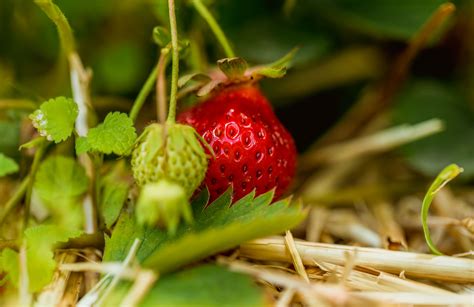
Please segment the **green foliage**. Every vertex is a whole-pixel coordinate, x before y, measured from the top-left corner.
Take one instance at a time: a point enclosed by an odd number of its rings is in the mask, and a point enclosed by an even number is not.
[[[58,143],[67,139],[71,134],[74,128],[74,124],[78,114],[78,108],[76,103],[72,99],[64,97],[56,97],[58,98],[51,99],[41,104],[40,108],[30,115],[33,125],[41,135],[47,138],[47,140]]]
[[[80,155],[89,151],[91,148],[90,144],[88,142],[87,137],[79,137],[76,139],[75,146],[75,150],[77,155]]]
[[[296,46],[301,46],[301,50],[295,58],[295,65],[303,65],[316,60],[327,54],[333,44],[330,35],[324,31],[324,27],[313,22],[320,19],[310,15],[312,11],[308,4],[315,1],[298,2],[291,17],[283,16],[280,6],[275,2],[271,5],[262,1],[243,0],[241,1],[216,1],[213,6],[217,12],[218,21],[222,26],[224,31],[228,36],[238,55],[253,63],[266,63],[272,61]]]
[[[0,177],[4,176],[17,172],[19,168],[16,162],[12,159],[0,152]]]
[[[79,145],[80,152],[86,148],[90,151],[95,151],[106,154],[128,155],[130,152],[137,136],[132,120],[125,113],[115,112],[111,112],[106,117],[103,122],[96,127],[91,129],[88,134],[87,139],[88,146],[83,144]]]
[[[416,80],[406,87],[398,97],[393,114],[395,122],[400,124],[404,123],[413,124],[433,118],[439,118],[445,123],[445,131],[407,145],[403,147],[402,151],[410,163],[416,168],[430,176],[436,176],[439,170],[452,163],[464,166],[466,177],[474,177],[474,144],[468,140],[474,139],[474,118],[472,113],[469,109],[465,98],[456,91],[456,89],[434,80]]]
[[[62,156],[53,156],[44,161],[39,168],[36,178],[34,187],[42,199],[45,201],[54,203],[62,200],[76,198],[82,195],[87,190],[88,184],[88,179],[84,170],[75,159]]]
[[[82,166],[74,159],[62,156],[54,156],[45,160],[40,166],[35,178],[34,187],[40,197],[48,208],[50,212],[56,219],[59,224],[68,227],[72,227],[81,225],[82,217],[82,210],[78,201],[83,194],[88,190],[88,178]]]
[[[464,170],[455,164],[451,164],[444,168],[437,176],[432,184],[429,188],[423,200],[422,207],[421,218],[425,239],[430,249],[434,254],[439,255],[443,255],[436,247],[434,243],[432,242],[427,221],[430,206],[433,199],[437,192],[442,188],[450,181],[459,175],[463,171]]]
[[[112,93],[122,92],[127,93],[132,91],[136,88],[140,86],[140,83],[144,76],[143,73],[148,69],[146,60],[141,53],[140,47],[132,42],[122,42],[114,44],[110,44],[96,51],[95,58],[94,73],[97,86],[106,91]]]
[[[234,247],[243,242],[260,237],[282,232],[295,226],[304,218],[305,214],[300,208],[291,206],[288,199],[282,200],[270,205],[273,195],[272,191],[254,198],[254,193],[249,194],[231,206],[231,190],[229,190],[206,208],[207,198],[207,191],[201,193],[192,205],[194,213],[194,223],[190,225],[181,224],[175,235],[171,236],[156,228],[141,228],[130,214],[123,213],[111,237],[107,240],[104,255],[104,261],[118,261],[123,260],[134,239],[139,238],[143,242],[137,254],[137,258],[146,266],[157,270],[161,273],[172,271],[188,263],[199,260],[216,253]]]
[[[28,228],[25,233],[27,264],[27,268],[29,283],[29,288],[30,292],[36,292],[40,290],[51,281],[56,265],[54,258],[53,248],[56,243],[61,242],[65,242],[70,238],[76,237],[80,235],[81,231],[64,228],[53,225],[42,225]],[[3,250],[0,259],[1,268],[8,274],[7,276],[14,286],[18,287],[19,283],[19,253],[8,248]]]
[[[265,305],[263,294],[250,277],[229,271],[225,268],[213,265],[203,265],[191,269],[185,270],[165,276],[159,280],[142,302],[141,306],[166,306],[189,305],[212,306],[261,306]]]
[[[100,204],[100,211],[105,224],[108,229],[115,223],[119,216],[122,208],[127,198],[129,189],[129,184],[118,179],[114,180],[110,179],[103,180],[101,187],[101,191],[102,189]]]
[[[312,10],[321,14],[338,25],[343,25],[352,30],[356,30],[376,36],[406,40],[410,39],[436,10],[441,4],[447,2],[443,0],[422,0],[410,1],[388,0],[381,1],[373,0],[367,0],[363,1],[355,0],[320,0],[311,2]]]
[[[18,151],[20,131],[20,120],[10,119],[11,120],[0,121],[0,152],[1,152],[11,157],[15,157],[18,156],[19,151]]]

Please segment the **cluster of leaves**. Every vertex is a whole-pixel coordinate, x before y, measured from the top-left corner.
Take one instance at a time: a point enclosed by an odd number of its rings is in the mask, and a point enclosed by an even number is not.
[[[230,249],[246,241],[264,236],[282,232],[295,226],[304,218],[305,212],[297,206],[290,206],[290,199],[285,199],[271,204],[273,196],[273,190],[256,197],[254,191],[232,205],[232,192],[230,188],[219,198],[207,206],[209,196],[207,190],[203,190],[192,203],[194,221],[191,225],[181,224],[174,236],[158,228],[151,228],[140,226],[129,212],[123,212],[116,225],[111,237],[106,240],[104,255],[104,261],[123,261],[135,239],[139,239],[142,243],[136,255],[139,262],[145,267],[151,268],[163,274],[170,273],[165,278],[160,280],[145,301],[153,302],[153,298],[166,289],[172,291],[167,294],[167,300],[178,302],[195,302],[205,298],[207,303],[211,303],[214,296],[214,287],[206,288],[198,287],[204,278],[198,272],[211,272],[210,276],[204,277],[206,281],[219,280],[223,282],[221,290],[222,296],[233,302],[244,302],[246,298],[240,298],[241,294],[232,290],[236,287],[245,289],[249,287],[249,281],[225,270],[209,266],[201,266],[195,269],[173,273],[182,266],[205,258],[216,253]],[[124,286],[118,290],[115,295],[119,297],[123,296],[128,288]],[[196,293],[189,291],[188,287],[201,289]],[[261,296],[253,294],[252,299],[261,300]],[[242,284],[233,284],[234,279],[242,280]],[[182,297],[182,293],[188,293],[190,297]],[[184,279],[183,283],[177,282]]]
[[[25,249],[26,257],[26,267],[28,275],[29,292],[36,292],[40,290],[51,281],[56,265],[53,250],[56,243],[61,242],[65,242],[70,239],[80,235],[81,231],[62,227],[55,225],[41,225],[26,229],[24,241],[21,247]],[[20,279],[20,263],[21,259],[18,251],[13,250],[9,248],[4,248],[0,254],[0,270],[7,273],[6,277],[15,287],[19,287]]]

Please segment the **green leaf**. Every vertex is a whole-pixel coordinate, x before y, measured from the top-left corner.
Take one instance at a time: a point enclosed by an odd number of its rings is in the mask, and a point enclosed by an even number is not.
[[[133,121],[124,113],[116,112],[112,112],[107,115],[103,123],[100,124],[96,127],[90,130],[87,137],[87,141],[90,145],[91,150],[107,154],[128,155],[137,137],[136,131],[133,125]]]
[[[56,143],[66,140],[71,134],[74,128],[74,124],[78,114],[78,108],[76,103],[72,99],[64,97],[56,97],[58,98],[51,99],[41,104],[40,108],[30,115],[29,117],[32,121],[33,126],[37,129],[39,133],[50,141],[54,141]]]
[[[48,209],[57,224],[66,227],[78,227],[82,224],[83,216],[82,208],[79,201],[81,196],[88,190],[88,178],[82,166],[74,159],[61,156],[53,156],[44,161],[40,166],[37,174],[35,178],[34,188]]]
[[[230,189],[206,208],[208,195],[206,190],[192,203],[194,220],[192,225],[181,224],[174,237],[156,228],[141,228],[129,214],[123,214],[112,234],[111,240],[107,240],[104,257],[105,261],[118,261],[123,260],[134,239],[139,238],[143,242],[137,254],[137,258],[146,266],[157,270],[161,273],[170,272],[188,263],[199,260],[214,254],[234,247],[245,241],[282,232],[295,226],[304,218],[305,214],[299,207],[291,206],[289,199],[282,200],[270,205],[273,195],[272,191],[256,197],[251,193],[231,206],[231,198],[232,193]]]
[[[261,1],[243,0],[237,2],[227,1],[215,1],[213,6],[217,11],[219,22],[235,47],[238,55],[253,63],[266,63],[272,61],[297,45],[303,46],[295,58],[295,62],[299,67],[321,58],[329,52],[333,44],[334,33],[327,33],[326,26],[319,17],[314,18],[313,10],[309,7],[313,1],[299,1],[295,7],[295,11],[289,19],[281,13],[281,6],[275,2],[267,3]]]
[[[144,77],[144,73],[147,69],[147,62],[139,45],[132,41],[123,41],[101,45],[100,48],[95,49],[93,62],[94,80],[98,88],[109,93],[128,93],[133,92],[139,86],[141,81]]]
[[[109,174],[101,180],[101,197],[99,206],[100,212],[107,228],[110,228],[117,220],[120,214],[122,208],[127,198],[130,185],[127,180],[125,161],[121,160],[115,164]]]
[[[59,242],[65,242],[70,238],[76,237],[80,235],[82,231],[59,227],[55,225],[41,225],[29,228],[25,231],[27,264],[27,268],[29,281],[29,288],[30,292],[36,292],[40,290],[51,281],[56,265],[53,250],[55,244]],[[8,248],[2,251],[2,267],[7,273],[9,279],[15,287],[18,287],[19,281],[19,253]]]
[[[103,216],[106,227],[109,229],[118,218],[121,210],[127,198],[129,188],[128,184],[121,182],[114,183],[112,182],[108,182],[103,185],[102,197],[101,202],[101,212]]]
[[[75,146],[76,154],[79,155],[80,155],[87,152],[91,150],[91,147],[86,137],[79,137],[76,139]]]
[[[404,146],[401,151],[413,166],[427,175],[436,176],[439,170],[452,163],[463,165],[465,172],[462,177],[469,178],[474,177],[474,143],[470,142],[474,137],[474,116],[467,103],[467,99],[457,92],[456,89],[434,80],[415,80],[404,89],[397,98],[393,113],[395,124],[413,124],[433,118],[439,118],[444,122],[445,131]]]
[[[12,159],[6,156],[2,153],[0,153],[0,177],[7,175],[12,174],[17,172],[19,168],[16,162]]]
[[[431,186],[429,188],[423,200],[422,207],[421,218],[425,239],[430,249],[434,254],[439,255],[443,255],[436,247],[434,243],[432,242],[427,221],[430,206],[433,199],[437,192],[442,188],[450,181],[459,175],[462,171],[464,170],[455,164],[451,164],[443,169],[435,179]]]
[[[71,158],[62,156],[54,156],[45,160],[39,167],[35,180],[34,187],[42,199],[47,202],[54,203],[74,199],[82,195],[88,189],[88,178],[83,168],[78,162]]]
[[[371,0],[359,1],[361,0],[321,0],[309,2],[313,11],[317,12],[329,20],[350,29],[377,36],[391,38],[406,40],[412,37],[421,27],[445,0],[424,0],[410,1],[388,0],[383,1]]]
[[[250,277],[237,273],[229,271],[225,268],[213,265],[203,265],[198,267],[171,274],[160,279],[141,303],[142,306],[182,306],[186,305],[213,306],[261,306],[265,305],[264,295]]]
[[[0,151],[7,155],[11,157],[19,157],[18,145],[19,147],[21,121],[17,119],[13,120],[0,120]]]

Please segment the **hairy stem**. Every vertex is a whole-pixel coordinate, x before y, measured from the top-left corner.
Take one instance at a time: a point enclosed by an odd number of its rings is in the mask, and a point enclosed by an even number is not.
[[[231,58],[236,56],[230,45],[224,33],[215,19],[206,7],[201,0],[193,0],[193,4],[195,8],[201,16],[208,24],[211,29],[224,50],[226,57]]]
[[[172,56],[172,74],[170,96],[169,110],[167,122],[171,124],[175,122],[176,113],[177,95],[177,86],[179,71],[179,60],[178,39],[177,26],[176,22],[175,5],[174,0],[168,0],[169,12],[170,28],[171,34]]]
[[[129,117],[133,120],[131,121],[135,121],[145,101],[152,89],[154,84],[157,77],[157,70],[153,69],[147,79],[144,85],[140,91],[135,101],[129,114]]]

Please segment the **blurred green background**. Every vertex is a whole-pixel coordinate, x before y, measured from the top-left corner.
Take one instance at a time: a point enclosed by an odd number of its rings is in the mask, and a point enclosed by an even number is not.
[[[220,0],[205,2],[215,16],[228,36],[237,54],[253,64],[267,63],[279,58],[295,46],[302,47],[294,60],[294,66],[284,79],[262,81],[262,87],[275,106],[279,116],[295,137],[299,150],[304,151],[343,115],[358,98],[366,87],[384,78],[394,61],[421,27],[444,1],[439,0]],[[405,147],[402,151],[415,167],[429,174],[436,173],[444,165],[455,162],[465,166],[468,176],[474,173],[474,123],[472,109],[474,105],[474,0],[453,1],[457,8],[456,13],[445,23],[415,60],[408,80],[397,94],[390,110],[394,123],[416,122],[435,117],[445,119],[447,127],[445,132]],[[157,59],[158,49],[150,36],[155,25],[167,25],[166,0],[88,0],[84,1],[58,0],[56,4],[61,8],[72,26],[83,63],[93,69],[92,92],[94,105],[100,116],[113,109],[127,112]],[[71,96],[67,63],[61,52],[55,27],[39,8],[31,0],[0,0],[0,151],[12,156],[18,156],[17,146],[22,140],[21,131],[22,120],[30,111],[27,106],[58,95]],[[182,60],[181,73],[205,69],[224,56],[212,33],[188,1],[177,1],[180,35],[191,40],[190,54]],[[153,108],[152,97],[146,107]],[[143,122],[153,120],[144,116]]]

